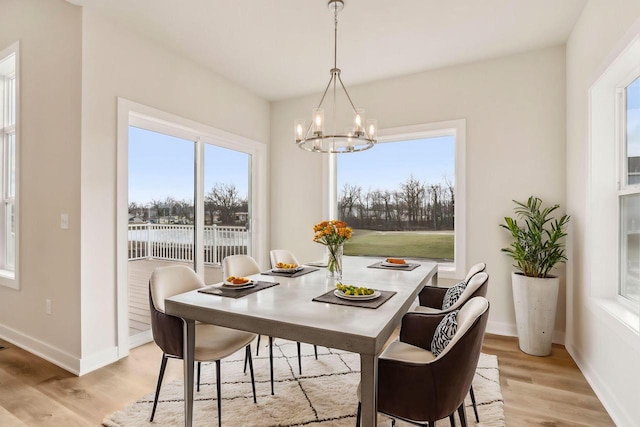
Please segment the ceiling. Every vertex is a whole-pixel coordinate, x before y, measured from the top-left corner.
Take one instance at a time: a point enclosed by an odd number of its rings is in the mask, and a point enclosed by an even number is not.
[[[329,80],[329,70],[333,65],[333,15],[327,7],[326,0],[67,0],[107,16],[121,25],[224,76],[264,98],[273,101],[322,91]],[[463,63],[497,57],[560,44],[566,40],[588,0],[345,0],[345,8],[338,16],[338,67],[342,69],[342,79],[347,86]]]

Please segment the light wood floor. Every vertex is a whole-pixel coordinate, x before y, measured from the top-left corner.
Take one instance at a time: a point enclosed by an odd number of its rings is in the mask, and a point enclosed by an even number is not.
[[[155,388],[161,355],[159,349],[152,343],[134,349],[127,358],[82,377],[77,377],[0,339],[0,344],[9,347],[0,351],[0,426],[98,426],[104,417],[134,401]],[[581,373],[563,346],[555,345],[551,356],[542,358],[529,356],[519,351],[516,338],[486,335],[483,351],[498,356],[502,390],[505,401],[505,415],[508,427],[533,426],[557,427],[608,426],[614,425]],[[165,381],[182,377],[182,365],[180,361],[169,360]]]

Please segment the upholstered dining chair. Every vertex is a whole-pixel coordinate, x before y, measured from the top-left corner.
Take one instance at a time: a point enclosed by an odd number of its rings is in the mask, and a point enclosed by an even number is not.
[[[469,299],[476,296],[486,296],[488,283],[471,279],[478,275],[485,274],[486,267],[486,263],[478,263],[471,267],[464,280],[455,285],[450,288],[426,286],[419,292],[419,305],[415,311],[434,313],[444,310],[455,309],[463,304]]]
[[[422,289],[419,295],[420,305],[413,310],[415,311],[436,314],[448,312],[458,309],[473,297],[479,296],[486,297],[488,285],[488,276],[485,272],[486,268],[486,263],[480,263],[473,266],[472,267],[463,281],[450,288],[443,288],[427,286]],[[469,391],[473,406],[474,414],[477,422],[479,422],[479,416],[473,386]]]
[[[489,313],[489,302],[483,297],[474,297],[458,310],[447,313],[433,314],[410,312],[403,317],[399,338],[388,346],[379,357],[378,366],[377,405],[378,411],[393,418],[392,427],[398,419],[420,426],[434,427],[436,421],[448,417],[452,426],[455,426],[454,415],[457,409],[462,426],[467,427],[464,400],[473,380],[479,358]],[[358,406],[356,426],[359,426],[361,414],[361,403]],[[360,400],[360,390],[358,386],[358,397]]]
[[[280,263],[293,264],[300,265],[299,261],[291,251],[284,249],[275,249],[270,251],[270,259],[272,268],[276,268],[277,264]],[[299,373],[302,374],[301,342],[297,342]],[[317,346],[313,344],[315,357],[316,361],[318,359]]]
[[[165,299],[178,294],[201,288],[205,286],[202,280],[191,268],[181,265],[173,265],[158,268],[152,273],[149,283],[149,295],[152,333],[155,342],[163,351],[162,360],[150,420],[154,419],[163,378],[168,358],[183,359],[183,319],[165,313]],[[218,425],[221,425],[221,373],[220,360],[245,347],[245,357],[249,364],[253,394],[254,403],[256,403],[256,396],[254,375],[250,344],[255,339],[256,334],[198,322],[195,327],[195,355],[194,359],[198,364],[197,375],[198,391],[200,382],[200,362],[209,361],[214,361],[216,365],[216,384],[218,404]]]
[[[270,251],[270,260],[272,268],[275,268],[278,263],[295,264],[300,265],[300,264],[295,256],[291,251],[284,249],[275,249]]]
[[[222,261],[223,275],[226,278],[230,276],[243,277],[261,273],[260,265],[250,256],[242,254],[226,256]],[[271,393],[273,396],[274,392],[273,361],[273,337],[269,336],[269,355],[270,371]],[[260,343],[260,335],[258,335],[257,347],[258,349],[256,355],[258,355]]]

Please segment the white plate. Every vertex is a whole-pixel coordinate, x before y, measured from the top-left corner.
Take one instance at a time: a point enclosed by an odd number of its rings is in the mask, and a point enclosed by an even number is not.
[[[230,283],[225,281],[222,285],[224,288],[231,289],[244,289],[253,287],[257,284],[256,283],[252,281],[250,281],[244,284],[236,284]]]
[[[377,298],[381,296],[381,292],[376,290],[373,294],[369,295],[347,295],[337,289],[335,290],[334,291],[334,295],[339,298],[349,300],[372,300]]]
[[[381,264],[382,266],[389,267],[402,268],[406,268],[410,266],[408,263],[402,264],[394,263],[390,263],[386,261],[382,261]]]
[[[294,273],[303,269],[302,265],[294,268],[274,268],[273,267],[272,272],[279,273]]]

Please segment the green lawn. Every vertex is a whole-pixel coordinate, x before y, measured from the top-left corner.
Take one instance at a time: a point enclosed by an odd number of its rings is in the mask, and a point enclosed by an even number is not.
[[[454,260],[454,232],[392,231],[386,232],[354,229],[353,236],[344,246],[344,255],[377,256],[391,256],[411,258],[424,258],[442,260]]]

